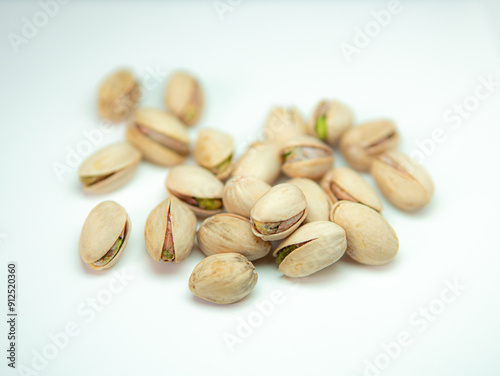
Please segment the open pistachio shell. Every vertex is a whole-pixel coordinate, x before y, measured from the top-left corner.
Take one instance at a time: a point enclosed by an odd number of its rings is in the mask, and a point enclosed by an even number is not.
[[[234,142],[232,137],[225,133],[212,129],[202,129],[199,133],[194,152],[194,158],[197,164],[206,168],[216,175],[217,178],[221,180],[225,180],[231,172],[233,167],[233,162]]]
[[[306,223],[317,221],[328,221],[329,217],[331,202],[324,190],[313,180],[306,178],[293,178],[287,182],[300,188],[306,197],[307,205],[307,215],[304,221]]]
[[[306,199],[302,191],[296,186],[291,184],[283,183],[273,187],[256,202],[251,211],[250,219],[253,233],[264,240],[269,241],[279,240],[285,238],[298,228],[307,215],[307,204]]]
[[[333,146],[346,130],[353,126],[354,116],[352,112],[348,107],[337,101],[321,101],[316,108],[309,124],[309,133],[317,137],[321,140],[332,146]]]
[[[266,139],[278,142],[280,144],[296,136],[305,135],[307,132],[307,128],[305,123],[297,109],[293,107],[288,109],[281,107],[275,107],[270,111],[264,127],[264,134]]]
[[[372,187],[358,172],[346,167],[339,167],[328,171],[321,180],[321,186],[334,203],[341,200],[347,200],[360,203],[368,206],[380,212],[383,208],[382,203],[378,195]]]
[[[130,113],[138,102],[140,94],[139,85],[131,72],[127,70],[119,70],[107,77],[102,83],[98,92],[98,111],[100,116],[111,121],[120,121],[128,117]]]
[[[131,222],[124,208],[113,201],[103,201],[91,210],[84,224],[80,235],[79,244],[79,249],[82,260],[92,268],[98,270],[111,267],[115,264],[125,248],[128,240],[131,229]]]
[[[279,245],[273,254],[277,259],[280,272],[290,277],[302,277],[310,275],[338,261],[343,255],[346,249],[347,244],[345,231],[340,226],[328,221],[317,221],[303,225]]]
[[[250,213],[253,206],[271,187],[270,185],[256,178],[248,176],[236,176],[227,181],[224,187],[223,194],[223,201],[224,207],[228,212],[240,215],[247,218],[250,218]]]
[[[140,108],[135,110],[133,119],[127,130],[126,136],[128,140],[136,146],[143,154],[145,159],[156,164],[164,166],[172,166],[183,162],[189,151],[189,136],[185,127],[172,115],[163,111],[147,108]]]
[[[141,153],[133,146],[125,142],[114,144],[98,151],[83,162],[78,171],[79,177],[85,191],[96,193],[106,193],[114,190],[122,186],[132,178],[142,157]]]
[[[186,259],[192,250],[196,233],[196,227],[197,221],[193,212],[173,196],[170,196],[158,205],[150,214],[147,219],[144,233],[146,247],[153,260],[178,263]]]
[[[280,173],[280,163],[278,145],[276,142],[270,141],[266,141],[262,142],[256,142],[250,145],[233,169],[231,176],[251,176],[261,180],[269,184],[274,184]]]
[[[178,198],[199,216],[208,216],[219,213],[223,210],[222,195],[224,184],[214,176],[211,172],[204,168],[192,165],[183,165],[174,167],[170,171],[166,181],[166,187],[169,193]]]
[[[184,72],[175,72],[170,78],[166,89],[165,102],[168,109],[186,125],[191,126],[197,123],[202,112],[204,104],[204,97],[200,86],[195,78],[189,74]]]

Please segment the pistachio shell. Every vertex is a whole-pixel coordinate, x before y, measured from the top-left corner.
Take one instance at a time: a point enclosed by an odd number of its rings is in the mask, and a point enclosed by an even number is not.
[[[330,220],[339,225],[345,230],[347,238],[347,254],[355,260],[361,263],[371,265],[381,265],[389,262],[396,257],[399,248],[398,239],[393,229],[390,225],[378,212],[367,206],[349,201],[340,201],[333,205],[330,216]]]
[[[233,159],[234,145],[233,138],[228,134],[212,129],[204,129],[199,132],[198,138],[194,152],[194,158],[197,164],[208,169],[213,173],[221,180],[227,179],[233,168]],[[225,166],[221,171],[218,167],[222,164]]]
[[[323,100],[318,105],[315,110],[309,125],[309,134],[313,135],[330,145],[333,146],[346,130],[352,127],[354,120],[354,116],[352,112],[348,107],[337,101],[327,101]],[[317,129],[318,121],[322,121],[322,129]],[[319,118],[324,117],[323,120]]]
[[[92,155],[82,163],[79,169],[78,174],[84,186],[85,191],[96,193],[106,193],[114,190],[122,186],[132,178],[142,157],[140,152],[130,144],[124,142],[111,145],[100,150]],[[90,184],[83,183],[88,179],[97,179],[97,182]]]
[[[278,152],[278,144],[271,141],[266,141],[264,142],[256,142],[251,145],[240,159],[233,170],[231,176],[251,176],[261,180],[269,184],[273,184],[280,174],[280,162]]]
[[[219,304],[229,304],[241,300],[251,292],[257,283],[258,276],[252,263],[242,255],[235,253],[223,253],[209,256],[200,262],[194,269],[189,280],[189,289],[195,296],[208,301]]]
[[[203,94],[199,84],[195,78],[189,74],[184,72],[176,72],[171,76],[166,89],[165,102],[168,109],[186,125],[191,126],[197,123],[202,112],[204,104]]]
[[[313,180],[305,178],[295,178],[286,182],[296,186],[302,190],[306,198],[307,204],[307,215],[304,221],[306,223],[317,221],[329,221],[329,216],[331,203],[325,191]]]
[[[107,77],[102,83],[98,92],[98,111],[100,116],[111,121],[120,121],[128,117],[130,113],[137,103],[139,99],[140,93],[139,85],[131,72],[127,70],[119,70]]]
[[[243,217],[231,214],[224,213],[215,215],[204,220],[199,229],[197,235],[198,245],[204,254],[207,256],[220,253],[240,253],[252,261],[265,257],[271,249],[271,243],[264,241],[253,234],[251,225],[249,220]]]
[[[79,242],[79,249],[82,260],[92,268],[98,270],[111,267],[115,264],[126,246],[131,229],[131,222],[124,208],[113,201],[104,201],[94,207],[86,219],[81,232]],[[97,266],[93,264],[99,260],[109,252],[123,233],[123,237],[120,248],[113,258],[105,265]]]
[[[360,203],[368,206],[380,212],[383,208],[382,203],[378,195],[365,179],[358,172],[346,167],[339,167],[328,171],[321,180],[321,186],[334,203],[341,200],[347,200]]]
[[[293,107],[288,109],[281,107],[275,107],[270,112],[264,126],[264,135],[267,140],[275,141],[280,144],[296,136],[305,135],[307,131],[306,125],[297,109]]]
[[[238,214],[247,218],[250,218],[250,213],[253,206],[271,187],[270,185],[256,178],[248,176],[236,176],[227,181],[224,187],[223,194],[223,198],[224,208],[230,213]]]
[[[318,221],[304,224],[279,245],[273,254],[276,257],[284,248],[295,245],[299,245],[299,247],[293,250],[283,259],[279,265],[279,271],[284,274],[290,277],[302,277],[310,275],[338,261],[343,255],[346,249],[347,244],[345,231],[339,226],[334,223],[327,221]]]

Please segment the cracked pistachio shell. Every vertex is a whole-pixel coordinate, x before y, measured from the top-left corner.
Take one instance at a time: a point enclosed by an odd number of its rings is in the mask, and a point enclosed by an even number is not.
[[[216,176],[206,169],[195,165],[181,165],[171,169],[166,180],[166,187],[168,192],[178,198],[199,216],[208,216],[216,214],[223,210],[222,201],[222,194],[224,186],[222,182],[215,177]],[[215,209],[203,208],[195,199],[205,200],[211,204],[220,203],[219,207]]]
[[[305,196],[307,203],[307,215],[304,221],[306,223],[317,221],[329,221],[329,216],[331,204],[330,200],[324,190],[313,180],[305,178],[294,178],[286,182],[295,185],[301,189]]]
[[[333,205],[330,216],[330,220],[340,226],[345,230],[347,238],[347,248],[346,253],[355,260],[361,263],[371,265],[381,265],[389,262],[397,256],[399,246],[398,239],[394,230],[381,214],[367,206],[349,201],[340,201]]]
[[[346,234],[343,228],[336,224],[329,221],[317,221],[303,225],[281,243],[274,252],[273,256],[277,256],[280,251],[287,247],[299,245],[296,249],[292,250],[279,264],[279,271],[284,274],[290,277],[302,277],[310,275],[335,263],[343,256],[347,245]]]
[[[336,142],[343,134],[347,130],[353,126],[354,118],[353,112],[345,105],[337,101],[328,101],[322,100],[317,106],[314,112],[311,120],[309,124],[309,134],[313,135],[323,141],[332,146],[336,143]]]
[[[368,206],[380,212],[383,208],[382,203],[378,195],[372,187],[358,172],[346,167],[339,167],[328,171],[321,180],[321,186],[332,201],[334,203],[341,200],[347,200],[360,203]]]
[[[200,262],[194,269],[189,280],[189,289],[195,296],[208,301],[219,304],[230,304],[241,300],[251,292],[257,283],[258,276],[253,265],[247,258],[240,254],[234,253],[223,253],[209,256]]]
[[[232,137],[225,133],[212,129],[204,129],[199,132],[194,152],[194,158],[197,164],[206,168],[216,175],[217,179],[224,180],[230,175],[233,167],[233,162],[234,142]]]
[[[271,187],[270,185],[256,178],[248,176],[236,176],[227,181],[224,187],[223,194],[223,201],[224,207],[228,212],[240,215],[247,218],[250,218],[250,213],[253,206]]]
[[[412,159],[396,151],[387,151],[377,156],[372,163],[371,172],[379,188],[387,199],[394,205],[399,208],[406,211],[413,211],[421,208],[425,206],[430,202],[434,192],[434,185],[431,177],[423,167]]]
[[[103,201],[93,208],[86,219],[82,228],[79,241],[79,249],[82,260],[92,268],[98,270],[111,267],[115,264],[125,248],[128,240],[131,229],[131,221],[123,207],[113,201]],[[122,237],[122,241],[117,253],[113,257],[107,264],[98,266],[94,264],[107,254],[117,242],[120,237]]]
[[[279,152],[277,143],[272,141],[266,141],[252,143],[235,166],[231,175],[233,177],[242,175],[247,176],[251,176],[261,180],[269,184],[273,184],[279,176],[281,166],[278,152]]]
[[[315,180],[321,178],[331,167],[334,161],[333,152],[326,144],[311,136],[299,136],[285,142],[280,151],[281,163],[282,161],[281,169],[283,173],[290,177],[305,177]],[[285,161],[285,156],[296,148],[301,148],[308,151],[303,152],[302,158],[295,161]]]
[[[243,217],[237,215],[222,213],[208,218],[203,221],[197,233],[198,246],[206,256],[222,253],[237,253],[241,254],[251,261],[259,259],[266,256],[270,251],[272,246],[270,242],[266,242],[253,234],[251,225],[249,220]]]
[[[296,136],[305,135],[307,132],[307,127],[302,117],[296,108],[275,107],[270,112],[264,126],[264,135],[267,140],[275,141],[280,144]]]
[[[145,159],[153,163],[163,166],[172,166],[182,163],[189,152],[189,136],[186,128],[172,115],[160,110],[149,108],[140,108],[135,110],[133,119],[127,130],[126,137],[133,144],[143,153]],[[140,129],[146,130],[144,132],[154,133],[156,137],[149,136]],[[159,138],[169,141],[160,142]]]
[[[142,157],[141,153],[133,146],[125,142],[111,145],[98,151],[85,160],[80,167],[78,171],[79,178],[83,185],[83,189],[88,192],[99,193],[105,193],[110,192],[126,184],[133,176]]]
[[[201,115],[204,104],[204,97],[200,86],[195,78],[189,74],[184,72],[175,72],[170,78],[166,88],[165,102],[168,109],[187,126],[191,126],[197,123]]]
[[[144,232],[146,248],[149,253],[154,260],[179,263],[188,257],[192,250],[196,233],[197,220],[193,212],[173,196],[169,196],[168,198],[155,207],[148,217],[146,223]],[[174,256],[171,260],[162,259],[162,254],[166,244],[168,236],[173,244]]]
[[[382,152],[396,148],[400,142],[395,123],[389,120],[377,120],[364,123],[345,132],[340,142],[341,151],[349,165],[356,170],[360,171],[369,172],[373,158]]]
[[[102,83],[98,92],[98,112],[101,117],[115,122],[123,120],[128,116],[136,105],[139,99],[140,93],[139,85],[131,72],[127,70],[118,70],[106,78]]]
[[[307,204],[306,199],[302,191],[296,186],[291,184],[283,183],[273,187],[260,198],[252,208],[250,217],[253,233],[264,240],[269,241],[284,239],[299,227],[307,215]],[[259,229],[268,229],[279,226],[282,228],[276,228],[276,231],[263,232]]]

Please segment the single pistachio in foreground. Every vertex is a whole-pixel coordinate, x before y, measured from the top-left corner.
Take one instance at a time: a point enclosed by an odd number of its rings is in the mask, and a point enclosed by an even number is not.
[[[309,125],[309,134],[313,135],[325,142],[332,147],[346,130],[353,126],[354,116],[352,112],[348,107],[337,101],[327,101],[323,100],[317,105]]]
[[[233,167],[233,162],[234,142],[232,137],[225,133],[212,129],[204,129],[199,132],[194,152],[194,158],[197,164],[208,169],[220,180],[225,180],[231,172]]]
[[[299,112],[294,108],[275,107],[270,112],[264,126],[264,135],[267,140],[275,141],[281,144],[289,139],[297,136],[304,135],[307,133],[306,125]]]
[[[170,78],[166,88],[165,102],[168,109],[187,126],[191,126],[197,123],[201,115],[204,104],[204,99],[202,90],[197,80],[189,74],[184,72],[175,72]]]
[[[270,185],[256,178],[249,176],[236,176],[227,181],[224,187],[222,199],[224,207],[229,213],[237,214],[250,219],[250,213],[253,206],[271,187]]]
[[[106,78],[102,83],[98,92],[98,112],[101,117],[115,122],[123,120],[128,116],[136,105],[139,99],[140,93],[139,85],[131,72],[127,70],[118,70]]]
[[[295,185],[300,188],[306,197],[307,205],[307,214],[304,223],[319,221],[329,221],[329,216],[331,204],[330,200],[324,190],[313,180],[306,178],[294,178],[286,182]]]

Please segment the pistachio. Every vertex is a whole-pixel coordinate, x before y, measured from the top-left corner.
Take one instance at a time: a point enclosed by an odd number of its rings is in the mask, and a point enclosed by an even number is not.
[[[165,103],[168,109],[187,126],[191,126],[197,123],[202,112],[204,103],[203,93],[200,86],[194,77],[184,72],[177,72],[171,76],[166,89]]]
[[[221,253],[239,253],[243,255],[251,261],[259,259],[267,255],[271,249],[271,243],[265,241],[254,235],[252,231],[252,227],[249,220],[243,217],[237,215],[224,213],[215,215],[204,220],[201,225],[197,234],[198,246],[206,256]]]
[[[299,113],[295,108],[291,108],[287,109],[282,107],[275,107],[270,112],[264,126],[264,135],[267,140],[275,141],[281,144],[291,138],[296,136],[305,135],[307,132],[306,124]]]
[[[347,200],[360,203],[368,206],[380,212],[383,208],[382,203],[378,195],[375,191],[358,172],[346,167],[339,167],[328,171],[321,180],[321,186],[334,203],[341,200]]]
[[[79,177],[85,191],[96,193],[106,193],[114,190],[122,186],[132,178],[142,157],[140,152],[130,144],[125,142],[111,145],[100,150],[83,162],[78,171]]]
[[[270,241],[283,239],[297,229],[304,220],[307,214],[307,204],[306,199],[302,191],[296,186],[291,184],[283,183],[275,186],[266,193],[256,202],[251,211],[250,219],[253,233],[264,240]]]
[[[430,202],[434,192],[434,185],[431,177],[423,167],[412,159],[396,151],[388,151],[378,155],[374,160],[372,164],[371,171],[379,188],[387,199],[394,205],[400,209],[407,211],[413,211],[421,208],[425,206]]]
[[[399,246],[396,234],[388,222],[375,210],[365,205],[349,201],[340,201],[333,205],[330,215],[330,220],[340,226],[345,230],[347,238],[347,254],[355,260],[361,263],[371,265],[380,265],[385,264],[392,260],[397,255]]]
[[[126,133],[128,140],[141,150],[146,159],[156,164],[164,166],[172,166],[183,162],[189,151],[189,136],[185,127],[173,116],[163,111],[147,108],[142,108],[135,110],[133,119]]]
[[[350,166],[359,171],[369,171],[371,163],[374,157],[383,152],[397,147],[399,143],[399,137],[394,122],[387,120],[379,120],[375,121],[371,121],[350,129],[344,134],[340,142],[341,150],[346,160]]]
[[[327,101],[323,100],[318,105],[315,110],[309,126],[309,133],[317,137],[321,140],[332,146],[333,146],[346,130],[353,126],[354,116],[352,112],[348,107],[337,101]]]
[[[240,254],[234,253],[222,253],[209,256],[200,262],[194,269],[189,280],[189,289],[195,296],[208,301],[219,304],[228,304],[236,302],[242,299],[252,291],[257,282],[258,276],[253,265],[247,258]]]
[[[98,270],[111,267],[115,264],[123,251],[127,243],[131,228],[131,222],[125,210],[120,205],[113,201],[104,201],[92,209],[84,223],[79,240],[79,249],[82,260],[92,268]]]
[[[273,184],[280,174],[280,161],[278,153],[278,143],[271,141],[266,141],[262,142],[256,142],[250,145],[249,147],[240,159],[233,170],[231,176],[251,176],[261,180],[269,184]]]
[[[326,171],[331,168],[334,159],[332,150],[325,144],[311,136],[298,136],[286,142],[280,151],[281,160],[282,162],[281,169],[287,176],[294,177],[306,177],[312,179],[320,179]]]
[[[218,179],[223,180],[227,178],[231,172],[233,165],[233,157],[234,145],[233,138],[228,134],[212,129],[203,129],[199,133],[194,152],[194,158],[197,164],[206,168],[216,175]]]
[[[338,261],[343,255],[346,249],[347,244],[345,231],[339,226],[334,223],[327,221],[317,221],[308,223],[302,226],[280,244],[273,254],[276,257],[280,272],[290,277],[302,277],[310,275]]]
[[[166,181],[166,187],[169,192],[178,198],[198,215],[203,216],[209,216],[217,213],[223,210],[222,194],[224,186],[211,172],[204,168],[198,166],[188,165],[177,166],[171,169]]]
[[[249,219],[252,206],[272,187],[270,185],[256,178],[248,176],[236,176],[227,181],[224,187],[222,199],[224,207],[228,212],[240,215]]]
[[[139,85],[131,72],[127,70],[119,70],[107,77],[102,83],[98,92],[98,111],[100,116],[111,121],[120,121],[128,117],[131,112],[136,105],[139,99],[140,93]]]
[[[304,221],[306,223],[317,221],[328,221],[331,203],[326,193],[315,181],[305,178],[295,178],[288,181],[288,183],[292,184],[301,189],[305,196],[307,203],[307,215]]]

